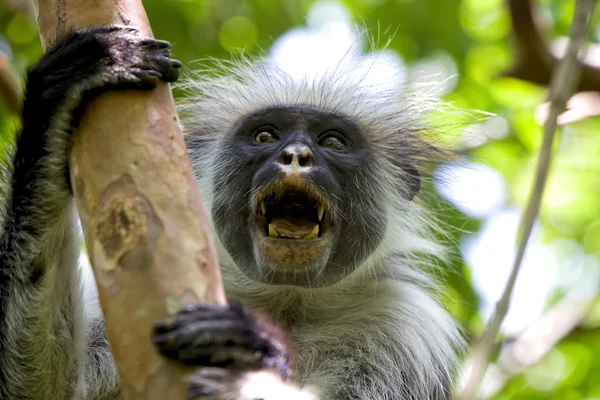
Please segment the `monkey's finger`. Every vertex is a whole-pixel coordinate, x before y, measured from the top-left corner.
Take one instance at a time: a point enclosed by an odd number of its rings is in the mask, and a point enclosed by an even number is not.
[[[167,82],[175,82],[179,77],[180,73],[180,69],[182,65],[180,61],[164,56],[152,56],[152,65],[153,63],[161,74],[161,79]]]
[[[183,348],[161,353],[166,357],[177,360],[187,365],[206,366],[231,367],[246,369],[259,369],[263,365],[264,355],[259,351],[240,346],[228,346],[226,347],[197,347]]]
[[[269,347],[267,342],[262,338],[250,332],[237,329],[234,331],[225,329],[221,330],[217,329],[207,330],[203,332],[199,332],[193,329],[189,329],[183,332],[177,331],[162,335],[156,335],[152,337],[152,341],[156,347],[161,353],[184,348],[210,348],[232,346],[238,346],[247,348],[253,351],[266,351]]]
[[[221,320],[241,320],[238,324],[248,326],[247,319],[239,319],[239,314],[231,305],[224,306],[209,304],[195,304],[193,305],[189,305],[179,311],[177,315],[172,318],[154,323],[153,328],[153,332],[156,334],[163,334],[178,329],[182,326],[198,321],[207,320],[217,321]]]
[[[161,73],[157,71],[150,69],[145,69],[133,67],[130,72],[137,78],[137,82],[134,83],[138,89],[151,89],[155,88],[158,84],[161,78]]]
[[[228,319],[185,319],[176,317],[166,324],[161,326],[158,326],[154,333],[154,337],[158,340],[161,336],[172,336],[177,337],[179,341],[198,341],[204,337],[208,337],[213,334],[217,334],[222,335],[228,332],[231,334],[238,334],[248,330],[243,324],[236,320]]]
[[[173,46],[170,42],[162,40],[150,39],[144,39],[139,43],[143,46],[149,49],[155,49],[160,50],[165,49],[169,49]]]

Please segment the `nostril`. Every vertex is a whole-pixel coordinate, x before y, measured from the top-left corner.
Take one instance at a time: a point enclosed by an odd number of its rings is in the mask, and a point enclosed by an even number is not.
[[[292,164],[294,156],[289,152],[284,150],[280,155],[279,159],[280,163],[284,165],[288,165]]]
[[[312,153],[308,152],[304,152],[304,153],[299,155],[299,157],[298,162],[301,167],[307,167],[312,166],[313,162],[312,161]]]

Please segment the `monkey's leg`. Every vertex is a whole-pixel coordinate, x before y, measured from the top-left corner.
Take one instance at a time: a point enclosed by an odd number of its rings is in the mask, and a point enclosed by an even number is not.
[[[100,321],[93,321],[93,326],[84,327],[77,259],[79,254],[78,241],[68,168],[68,155],[71,145],[71,135],[86,102],[95,95],[106,90],[132,88],[153,88],[160,79],[172,81],[178,78],[179,63],[169,58],[169,43],[140,38],[129,28],[110,26],[72,32],[54,46],[29,73],[22,115],[23,127],[16,140],[16,149],[12,157],[12,172],[8,179],[4,201],[5,212],[0,240],[0,398],[4,400],[18,400],[114,399],[118,397],[118,383]]]

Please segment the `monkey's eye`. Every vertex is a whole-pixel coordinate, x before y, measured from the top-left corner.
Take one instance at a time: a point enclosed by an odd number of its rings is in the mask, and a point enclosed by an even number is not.
[[[335,136],[331,135],[329,135],[322,139],[320,143],[321,146],[335,150],[340,151],[344,150],[346,147],[345,143],[339,138]]]
[[[262,144],[271,143],[277,140],[277,137],[272,133],[271,129],[261,128],[255,133],[255,142],[259,144]]]

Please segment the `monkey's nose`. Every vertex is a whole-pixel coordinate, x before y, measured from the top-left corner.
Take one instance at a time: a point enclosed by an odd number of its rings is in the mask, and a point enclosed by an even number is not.
[[[293,167],[308,168],[313,167],[313,154],[309,147],[303,144],[292,144],[283,149],[278,158],[278,162],[282,165],[287,166],[289,165]]]

